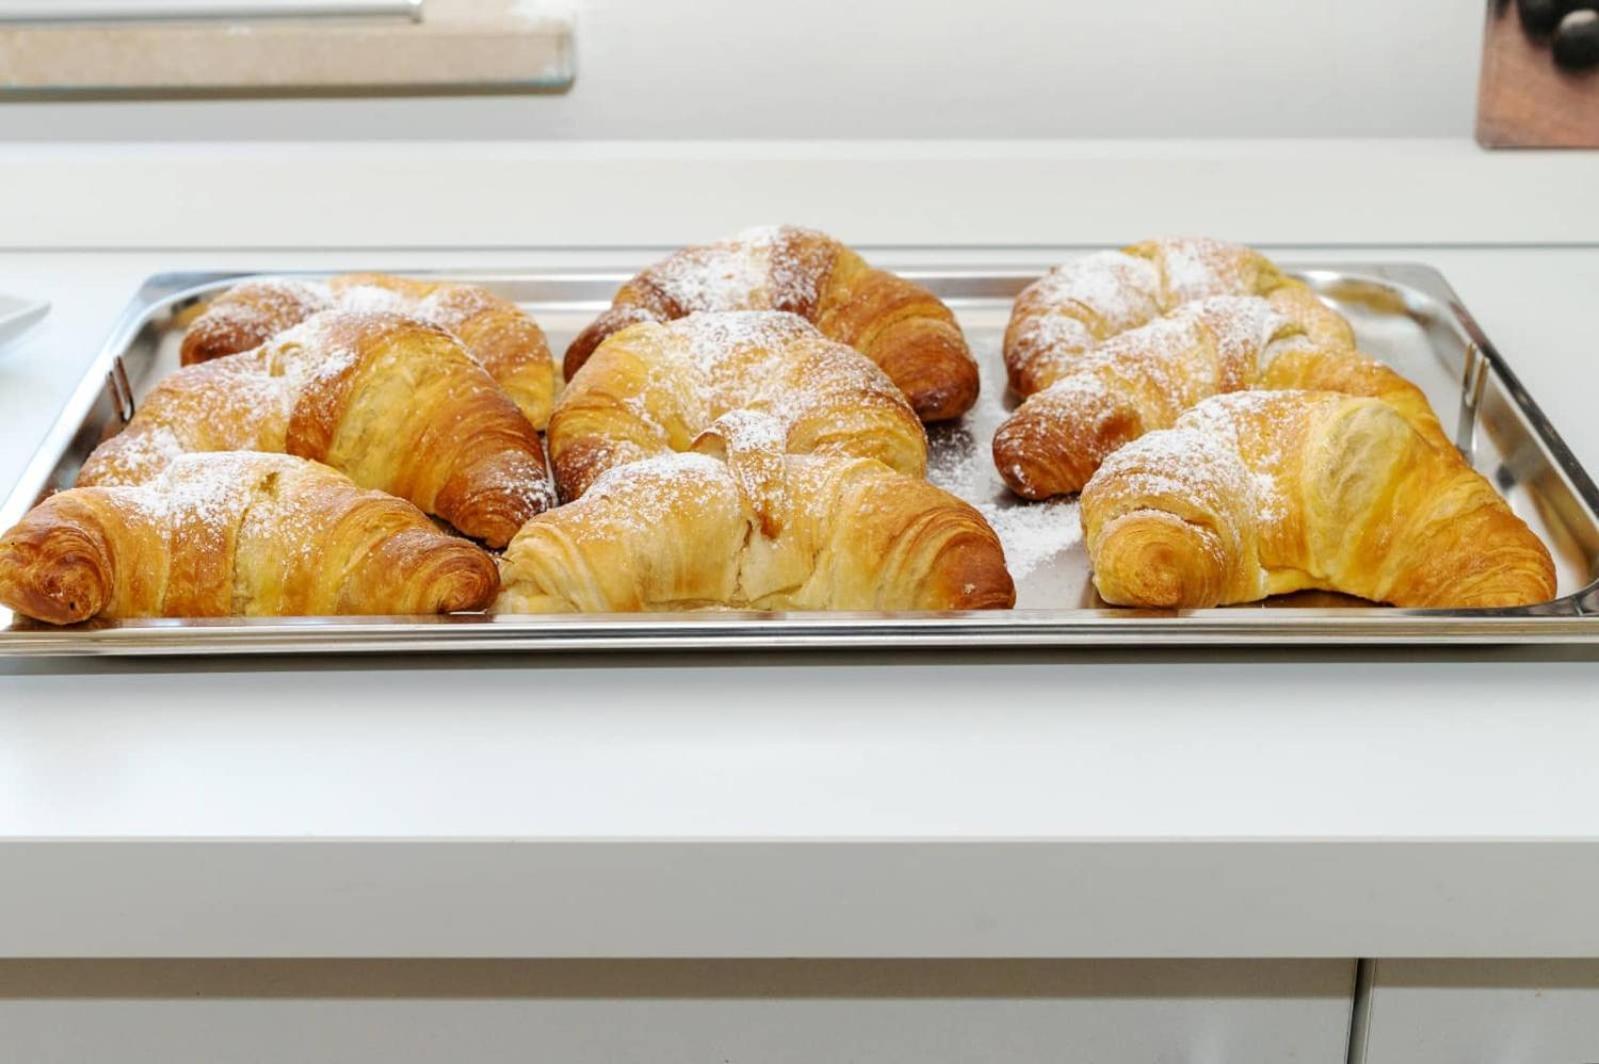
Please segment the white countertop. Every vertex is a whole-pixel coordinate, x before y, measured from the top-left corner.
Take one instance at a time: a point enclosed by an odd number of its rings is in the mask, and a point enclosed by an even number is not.
[[[0,955],[1575,955],[1599,952],[1591,901],[1599,884],[1599,664],[1578,652],[1463,651],[765,655],[414,660],[25,662],[0,663],[0,908],[27,918],[0,921]],[[53,300],[52,317],[0,360],[0,490],[10,484],[138,280],[156,270],[209,267],[535,265],[572,257],[538,247],[581,238],[582,223],[565,219],[560,238],[489,250],[427,209],[420,248],[377,214],[342,220],[292,211],[241,163],[227,189],[271,250],[230,251],[214,188],[175,191],[130,229],[111,190],[48,251],[49,219],[0,226],[0,289]],[[1443,269],[1584,463],[1599,469],[1588,306],[1599,287],[1599,248],[1509,246],[1515,223],[1496,207],[1483,235],[1465,218],[1451,247],[1406,245],[1446,226],[1454,192],[1440,188],[1433,216],[1391,223],[1404,237],[1377,251],[1328,236],[1347,204],[1318,209],[1332,185],[1307,199],[1300,226],[1281,213],[1248,234],[1287,259],[1422,259]],[[833,195],[816,214],[863,242],[936,244],[933,210],[955,194],[907,147],[900,162],[914,172],[889,221]],[[1093,206],[1051,203],[1038,245],[1144,234],[1142,206],[1099,160]],[[1526,156],[1509,168],[1555,194],[1501,191],[1538,229],[1572,211],[1575,240],[1599,236],[1589,205],[1560,190],[1593,172],[1588,156]],[[992,203],[963,215],[958,243],[1012,243],[1036,205]],[[1176,146],[1163,166],[1292,168],[1296,152]],[[749,203],[684,207],[710,233],[801,212],[814,190],[784,189],[759,216],[730,217]],[[1022,188],[1077,171],[1072,150],[1013,150],[1002,172]],[[1459,186],[1482,187],[1467,152],[1398,142],[1389,154],[1367,144],[1364,166],[1454,154]],[[655,217],[646,203],[590,201],[596,244],[613,244],[619,216]],[[27,172],[77,180],[78,153],[29,147]],[[1207,197],[1174,190],[1158,214],[1213,217]],[[329,226],[362,249],[313,252]],[[470,231],[500,202],[463,206]],[[990,254],[1008,261],[1049,255],[1016,245]],[[1145,145],[1130,175],[1161,162]],[[608,196],[617,175],[591,157]],[[683,239],[659,224],[641,242]],[[127,162],[153,173],[157,150]],[[638,149],[615,162],[638,175]],[[301,147],[284,157],[327,161]]]

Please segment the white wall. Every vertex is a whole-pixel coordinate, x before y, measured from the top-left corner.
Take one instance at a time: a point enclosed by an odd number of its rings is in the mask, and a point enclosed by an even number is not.
[[[1472,126],[1483,0],[875,0],[578,0],[579,81],[568,94],[550,97],[122,103],[13,103],[0,105],[0,139],[146,139],[856,137],[981,137],[1465,135]]]

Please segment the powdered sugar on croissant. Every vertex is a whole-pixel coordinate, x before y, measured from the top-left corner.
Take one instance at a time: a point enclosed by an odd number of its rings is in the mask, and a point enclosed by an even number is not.
[[[1099,592],[1111,604],[1184,608],[1254,601],[1270,595],[1314,587],[1409,607],[1493,607],[1526,605],[1549,600],[1557,590],[1550,552],[1488,483],[1451,448],[1436,446],[1385,401],[1326,392],[1287,390],[1237,393],[1208,399],[1178,419],[1174,428],[1148,434],[1109,457],[1083,490],[1080,513]]]
[[[904,473],[922,475],[926,457],[926,435],[905,397],[879,368],[853,349],[830,340],[796,314],[769,312],[698,313],[668,323],[642,322],[608,338],[569,385],[552,415],[547,442],[561,498],[576,499],[608,468],[656,455],[699,447],[703,436],[720,422],[717,438],[732,444],[733,429],[748,429],[752,423],[724,420],[731,412],[748,411],[765,416],[764,431],[780,439],[782,451],[876,458]]]
[[[52,623],[71,623],[94,617],[205,617],[235,615],[408,614],[484,609],[498,585],[494,561],[472,543],[439,531],[416,507],[382,492],[363,490],[327,466],[286,455],[230,452],[179,456],[147,484],[74,488],[49,497],[0,539],[0,602],[26,615]]]
[[[531,425],[452,334],[414,319],[390,314],[334,310],[321,313],[250,351],[183,368],[163,379],[141,404],[131,423],[92,454],[78,477],[79,485],[134,484],[158,475],[175,456],[188,452],[238,450],[287,453],[326,462],[363,486],[388,491],[442,517],[464,533],[497,546],[505,544],[526,519],[554,503],[540,443]]]
[[[628,326],[647,321],[666,322],[697,312],[780,310],[804,317],[831,339],[849,345],[876,363],[905,394],[920,418],[930,421],[957,417],[972,406],[978,391],[978,370],[951,311],[925,288],[885,271],[872,268],[851,249],[823,233],[790,225],[750,229],[726,241],[685,248],[635,276],[620,289],[611,306],[573,340],[564,357],[565,378],[571,380],[605,338]]]
[[[1311,328],[1318,315],[1293,306],[1304,298],[1321,306],[1309,290],[1301,287],[1276,289],[1276,299],[1247,296],[1212,297],[1186,302],[1171,314],[1120,334],[1072,358],[1055,381],[1030,397],[999,427],[992,442],[995,465],[1010,489],[1028,499],[1078,492],[1108,454],[1149,431],[1170,427],[1184,411],[1210,396],[1248,389],[1312,388],[1379,397],[1393,405],[1428,439],[1442,448],[1450,444],[1422,392],[1391,369],[1353,349],[1345,329]]]
[[[814,610],[920,610],[1005,608],[1014,604],[1014,589],[999,540],[975,508],[920,479],[900,474],[873,460],[785,455],[780,470],[785,516],[777,530],[763,528],[760,480],[741,479],[730,464],[705,453],[662,455],[610,470],[579,500],[531,520],[507,549],[502,562],[503,591],[495,607],[499,613],[697,609],[707,607]]]
[[[1252,297],[1218,297],[1186,304],[1175,313],[1119,335],[1079,359],[1062,378],[1025,401],[998,429],[992,443],[995,465],[1011,490],[1033,500],[1078,491],[1107,455],[1146,432],[1171,425],[1183,411],[1211,395],[1247,388],[1257,379],[1259,364],[1282,348],[1306,343],[1303,330],[1275,311],[1267,301]]]
[[[1068,373],[1077,359],[1097,345],[1196,300],[1225,295],[1269,298],[1280,312],[1298,323],[1313,340],[1324,345],[1352,346],[1352,335],[1342,318],[1324,305],[1300,282],[1284,276],[1267,258],[1247,247],[1205,238],[1166,238],[1093,254],[1053,269],[1019,295],[1006,330],[1003,351],[1011,386],[1023,396],[1036,393]]]
[[[535,321],[513,303],[478,285],[412,279],[383,274],[346,274],[321,282],[289,278],[263,278],[242,282],[213,299],[187,329],[181,345],[181,360],[185,366],[253,349],[320,312],[335,308],[355,312],[400,314],[437,326],[456,336],[537,429],[545,428],[556,390],[554,364],[544,334]]]

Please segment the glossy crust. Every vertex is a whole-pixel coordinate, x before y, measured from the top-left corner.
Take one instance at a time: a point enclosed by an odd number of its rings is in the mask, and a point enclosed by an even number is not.
[[[1266,362],[1255,386],[1267,390],[1318,390],[1339,392],[1349,395],[1379,398],[1399,412],[1415,429],[1439,447],[1449,449],[1454,446],[1422,390],[1384,363],[1355,351],[1314,347],[1292,347]]]
[[[421,614],[484,609],[499,586],[494,560],[470,542],[439,532],[415,506],[381,492],[364,490],[327,466],[286,455],[232,452],[177,457],[156,480],[137,486],[75,488],[49,497],[0,539],[0,601],[20,613],[56,625],[93,618],[200,617],[240,615]]]
[[[1189,609],[1255,601],[1272,594],[1317,587],[1405,607],[1441,608],[1510,607],[1547,601],[1556,594],[1556,577],[1548,549],[1495,491],[1450,447],[1438,447],[1383,400],[1314,391],[1246,392],[1209,399],[1180,418],[1174,428],[1145,436],[1109,457],[1082,492],[1081,516],[1098,592],[1111,604]]]
[[[398,313],[419,318],[454,334],[537,429],[545,428],[556,392],[553,360],[543,331],[521,308],[480,286],[447,282],[432,282],[380,274],[341,274],[325,284],[289,279],[266,279],[240,283],[212,300],[186,331],[181,346],[182,363],[189,365],[253,349],[317,313],[333,308]]]
[[[505,544],[525,520],[554,503],[540,444],[530,424],[454,337],[440,328],[394,314],[334,310],[321,313],[257,349],[178,370],[160,382],[122,433],[101,445],[85,463],[78,485],[137,484],[156,476],[175,455],[197,451],[249,450],[287,453],[327,463],[364,486],[396,494],[494,547]]]
[[[706,454],[672,454],[617,468],[602,478],[583,499],[529,521],[502,559],[503,590],[494,609],[502,613],[669,610],[716,607],[811,610],[925,610],[1007,608],[1014,604],[1015,592],[997,537],[974,508],[920,479],[899,474],[873,460],[779,455],[776,482],[768,465],[756,476],[740,477],[737,457],[727,463]],[[778,515],[775,527],[764,531],[762,513]]]
[[[578,499],[604,471],[627,462],[675,451],[741,445],[740,437],[755,426],[777,433],[779,452],[876,458],[902,473],[919,476],[925,471],[927,437],[904,395],[882,371],[853,349],[828,339],[796,314],[765,312],[698,313],[669,323],[640,322],[608,338],[563,393],[549,424],[548,445],[561,499]],[[765,415],[764,419],[727,419],[738,410]]]
[[[670,321],[697,311],[777,310],[798,314],[815,324],[827,337],[855,348],[882,368],[905,394],[922,421],[956,418],[974,404],[979,386],[977,367],[951,311],[925,288],[885,271],[873,268],[842,243],[816,230],[782,226],[750,230],[719,243],[685,248],[634,277],[620,288],[611,306],[575,338],[565,353],[564,370],[568,382],[609,335],[641,321]]]
[[[1148,431],[1170,427],[1184,411],[1210,396],[1246,389],[1311,388],[1379,397],[1391,403],[1428,438],[1445,447],[1449,443],[1421,390],[1386,366],[1355,351],[1343,332],[1322,330],[1320,340],[1310,334],[1302,321],[1281,314],[1281,303],[1251,296],[1221,296],[1185,303],[1172,314],[1116,336],[1075,359],[1066,372],[1046,388],[1030,396],[997,430],[992,445],[995,466],[1013,492],[1035,500],[1079,491],[1107,456]]]
[[[1057,267],[1019,294],[1004,336],[1003,353],[1011,387],[1024,397],[1042,390],[1069,373],[1077,360],[1100,343],[1143,325],[1192,301],[1217,296],[1255,296],[1269,299],[1280,313],[1297,323],[1315,343],[1325,346],[1353,347],[1353,337],[1343,317],[1324,305],[1303,283],[1283,275],[1269,259],[1248,247],[1205,238],[1170,238],[1137,243],[1120,251],[1101,252]]]
[[[236,284],[204,304],[185,330],[180,347],[180,361],[186,366],[254,349],[280,333],[333,306],[333,298],[327,286],[314,282],[283,278],[248,281]]]

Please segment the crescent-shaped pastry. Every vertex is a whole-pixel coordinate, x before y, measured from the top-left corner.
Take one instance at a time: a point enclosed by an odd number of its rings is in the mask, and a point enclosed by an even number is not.
[[[262,278],[238,283],[194,308],[198,311],[188,323],[180,344],[180,362],[186,366],[254,349],[280,333],[333,306],[333,295],[326,283],[290,278]]]
[[[1451,445],[1422,391],[1391,369],[1345,345],[1315,341],[1301,323],[1281,314],[1270,301],[1256,297],[1222,296],[1185,303],[1172,314],[1116,336],[1076,359],[1064,375],[1025,400],[997,430],[991,446],[996,467],[1008,486],[1020,496],[1036,500],[1079,491],[1109,454],[1149,431],[1170,427],[1184,411],[1210,396],[1251,388],[1316,388],[1379,397],[1395,406],[1424,436],[1443,448]]]
[[[1147,241],[1118,251],[1096,253],[1054,268],[1019,294],[1004,335],[1003,352],[1011,387],[1024,396],[1035,394],[1067,374],[1077,360],[1099,344],[1198,299],[1226,295],[1262,297],[1301,328],[1320,347],[1353,347],[1353,336],[1345,319],[1323,304],[1303,283],[1283,275],[1268,258],[1247,247],[1206,238],[1170,238]]]
[[[415,506],[381,492],[364,490],[327,466],[286,455],[227,452],[180,456],[152,481],[136,486],[74,488],[47,498],[0,538],[0,602],[23,615],[58,625],[92,618],[189,617],[360,614],[424,614],[483,609],[499,586],[493,559],[472,543],[439,531]]]
[[[183,368],[163,379],[141,403],[131,423],[91,454],[76,482],[81,486],[140,483],[158,474],[175,455],[197,451],[249,450],[287,453],[327,463],[362,485],[403,497],[470,536],[501,547],[528,518],[554,504],[540,443],[532,427],[452,334],[409,317],[334,309],[319,314],[254,350]]]
[[[242,282],[214,298],[186,329],[180,349],[182,364],[189,365],[254,349],[315,314],[330,309],[389,312],[414,317],[452,332],[537,429],[545,428],[556,391],[554,365],[545,336],[539,326],[515,304],[478,285],[418,280],[381,274],[340,274],[326,283],[273,278]]]
[[[805,317],[830,338],[855,348],[883,369],[925,422],[955,418],[970,408],[978,395],[979,371],[951,311],[927,289],[868,264],[850,248],[822,232],[790,226],[755,228],[718,243],[685,248],[635,276],[618,291],[612,305],[570,343],[563,364],[568,382],[609,335],[640,321],[664,322],[702,311],[781,310]]]
[[[609,468],[660,454],[704,448],[713,435],[719,447],[745,448],[743,437],[757,422],[728,417],[743,410],[764,416],[762,432],[777,433],[779,452],[874,458],[900,472],[920,477],[925,471],[927,441],[923,428],[903,394],[876,365],[848,346],[830,340],[797,315],[773,311],[698,313],[667,323],[641,322],[609,337],[570,382],[551,417],[547,440],[560,498],[574,500]],[[752,444],[765,445],[758,432]]]
[[[920,479],[895,472],[876,460],[784,455],[772,447],[753,461],[750,454],[669,454],[611,469],[581,499],[531,520],[511,543],[502,560],[503,590],[494,608],[501,613],[668,610],[714,607],[797,610],[924,610],[1009,608],[1016,596],[999,541],[975,508]]]
[[[1435,446],[1383,400],[1327,392],[1291,391],[1240,393],[1210,398],[1179,418],[1174,428],[1152,433],[1112,454],[1082,491],[1081,520],[1099,594],[1111,604],[1168,608],[1197,608],[1256,601],[1267,596],[1314,587],[1406,607],[1512,607],[1548,601],[1557,591],[1550,552],[1493,488],[1451,448]]]

